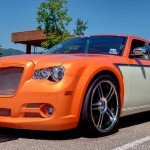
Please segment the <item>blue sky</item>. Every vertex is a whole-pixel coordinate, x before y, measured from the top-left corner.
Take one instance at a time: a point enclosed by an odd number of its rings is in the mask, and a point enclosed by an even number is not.
[[[80,17],[88,21],[89,28],[87,29],[86,34],[92,34],[111,33],[115,33],[132,34],[144,37],[150,39],[150,0],[68,0],[68,8],[69,14],[73,19],[72,23],[68,27],[71,31],[74,27],[74,25],[77,18]],[[11,43],[11,33],[19,31],[33,30],[37,27],[36,16],[36,12],[41,2],[45,0],[0,0],[0,41],[1,45],[5,48],[14,48],[24,50],[26,46],[18,44]]]

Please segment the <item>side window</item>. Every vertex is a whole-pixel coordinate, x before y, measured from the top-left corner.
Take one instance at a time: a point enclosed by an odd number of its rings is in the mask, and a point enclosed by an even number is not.
[[[140,40],[132,40],[131,47],[131,53],[133,53],[133,49],[137,48],[138,47],[145,47],[145,42]]]
[[[150,43],[147,44],[148,50],[148,54],[150,60]]]
[[[132,54],[134,49],[139,47],[143,47],[147,48],[147,44],[143,41],[134,39],[135,40],[132,40],[130,52]],[[147,54],[146,53],[142,59],[150,59],[149,55]]]

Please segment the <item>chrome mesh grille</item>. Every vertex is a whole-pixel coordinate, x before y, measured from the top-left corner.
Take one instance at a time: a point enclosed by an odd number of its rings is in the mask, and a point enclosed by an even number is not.
[[[21,67],[8,67],[4,68],[0,68],[0,95],[11,95],[15,94],[16,91],[18,87],[19,83],[20,82],[23,71],[23,68]]]

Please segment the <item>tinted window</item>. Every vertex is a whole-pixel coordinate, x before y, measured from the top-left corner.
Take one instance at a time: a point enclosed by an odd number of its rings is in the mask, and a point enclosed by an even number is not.
[[[133,53],[133,49],[140,47],[144,47],[145,46],[145,42],[140,40],[132,40],[131,47],[131,53]]]
[[[121,54],[123,49],[125,46],[126,38],[117,36],[96,36],[98,37],[94,36],[96,37],[92,36],[94,37],[90,37],[88,51],[88,53],[99,54],[116,54],[120,55]]]
[[[84,53],[99,54],[116,55],[121,55],[123,50],[124,49],[127,38],[126,37],[116,36],[93,36],[89,37],[80,37],[68,40],[61,43],[51,48],[46,51],[47,54],[60,54],[77,53]]]
[[[150,52],[150,43],[148,43],[148,48]]]

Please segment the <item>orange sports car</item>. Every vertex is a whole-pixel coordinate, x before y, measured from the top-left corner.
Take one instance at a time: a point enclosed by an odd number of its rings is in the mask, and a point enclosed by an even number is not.
[[[96,132],[102,135],[105,135],[113,131],[117,126],[118,121],[120,117],[136,113],[150,110],[150,41],[138,37],[127,35],[92,35],[94,36],[78,37],[67,40],[47,50],[44,54],[36,55],[37,54],[14,56],[0,58],[0,126],[14,128],[38,130],[47,130],[52,131],[65,130],[77,127],[80,122],[86,128]]]

